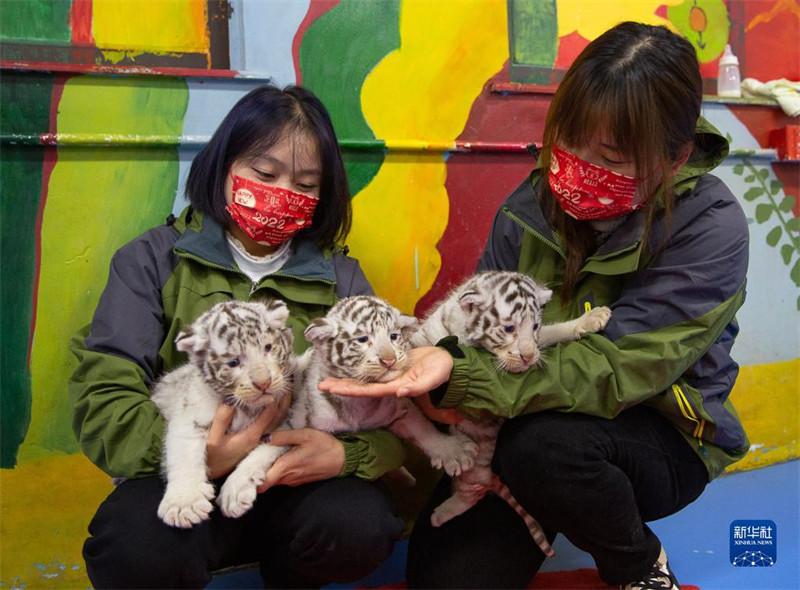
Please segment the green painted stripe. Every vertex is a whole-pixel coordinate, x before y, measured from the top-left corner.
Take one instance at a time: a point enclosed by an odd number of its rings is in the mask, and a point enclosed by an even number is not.
[[[6,40],[28,40],[69,42],[71,38],[71,31],[69,25],[69,17],[72,1],[36,0],[1,0],[0,5],[0,38]]]
[[[4,280],[0,280],[0,332],[2,336],[0,380],[0,430],[2,434],[0,449],[0,467],[9,468],[15,465],[19,447],[26,434],[31,418],[31,377],[28,365],[28,350],[33,313],[33,294],[37,263],[36,256],[36,224],[41,195],[44,149],[0,146],[0,187],[0,248],[2,252]],[[4,131],[24,133],[34,129],[48,129],[53,77],[39,75],[4,73],[0,91],[0,126]]]
[[[42,220],[41,261],[35,337],[31,357],[33,408],[29,430],[19,452],[19,462],[56,453],[76,453],[78,447],[70,426],[70,407],[65,387],[77,362],[66,347],[70,337],[90,320],[107,278],[110,258],[118,248],[146,230],[162,223],[172,209],[178,182],[178,148],[59,148],[59,160],[49,179],[47,201]],[[75,77],[68,80],[58,106],[58,131],[66,133],[80,131],[89,133],[178,135],[181,131],[188,100],[186,81],[175,79],[132,80],[121,86],[117,81]]]
[[[400,46],[399,24],[400,0],[342,0],[338,5],[315,21],[303,37],[300,53],[303,85],[316,93],[330,112],[338,137],[371,142],[376,139],[363,116],[360,100],[363,83],[367,76],[382,58]],[[383,163],[383,152],[347,152],[345,160],[352,195],[356,194],[374,178]]]

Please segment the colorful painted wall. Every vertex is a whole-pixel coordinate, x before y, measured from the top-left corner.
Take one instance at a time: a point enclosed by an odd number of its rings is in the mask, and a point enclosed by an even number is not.
[[[712,94],[717,61],[727,41],[741,60],[744,77],[800,79],[800,3],[796,0],[621,0],[593,3],[576,0],[271,0],[213,0],[30,0],[0,3],[0,82],[2,297],[0,529],[0,583],[5,587],[88,587],[80,552],[89,518],[111,488],[109,479],[82,456],[71,431],[65,383],[75,364],[66,347],[70,335],[88,321],[105,282],[109,259],[116,248],[183,207],[182,186],[192,158],[233,103],[253,86],[270,80],[280,85],[299,82],[315,91],[329,107],[344,150],[352,188],[355,223],[349,242],[378,293],[407,312],[422,313],[475,265],[497,206],[533,166],[525,145],[541,140],[545,112],[558,77],[586,43],[617,22],[629,19],[670,26],[694,42]],[[797,124],[769,100],[723,102],[708,96],[703,113],[732,138],[733,154],[717,172],[740,199],[750,222],[752,244],[748,299],[739,316],[742,331],[733,351],[742,368],[733,396],[754,444],[739,469],[749,469],[798,457],[800,353],[800,162],[780,160],[768,141],[769,131]]]

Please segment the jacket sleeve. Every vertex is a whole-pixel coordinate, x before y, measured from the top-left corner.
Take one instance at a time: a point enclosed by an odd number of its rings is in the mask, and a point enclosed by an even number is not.
[[[70,346],[79,363],[68,384],[71,405],[73,430],[83,451],[92,462],[113,477],[139,477],[158,473],[164,424],[160,413],[149,397],[149,387],[159,372],[158,353],[164,338],[164,316],[160,296],[160,288],[177,260],[171,253],[171,244],[174,240],[174,230],[164,227],[150,232],[120,249],[112,258],[107,285],[100,298],[91,323],[72,338]]]
[[[640,403],[668,389],[683,376],[691,376],[710,350],[729,349],[735,313],[743,302],[748,256],[748,231],[745,217],[734,197],[720,181],[713,179],[705,184],[706,196],[691,195],[680,215],[676,211],[667,241],[659,240],[660,228],[654,228],[651,242],[652,260],[625,280],[619,297],[612,305],[613,315],[604,333],[586,335],[579,341],[558,345],[544,352],[545,365],[519,374],[494,371],[490,353],[463,346],[458,347],[451,379],[439,405],[443,407],[459,407],[467,416],[478,417],[485,412],[505,417],[543,410],[573,411],[611,418],[627,407]],[[732,383],[735,373],[735,362],[718,368],[718,374]]]
[[[399,468],[405,460],[405,450],[399,439],[387,430],[373,430],[338,436],[345,448],[345,464],[339,476],[353,475],[366,480],[377,479],[387,472]],[[356,259],[340,254],[334,254],[334,264],[337,278],[336,293],[339,298],[358,295],[374,295],[373,290]]]

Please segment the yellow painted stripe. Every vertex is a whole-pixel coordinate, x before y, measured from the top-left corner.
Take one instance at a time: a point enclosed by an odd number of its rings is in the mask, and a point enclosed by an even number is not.
[[[389,151],[376,177],[353,198],[353,228],[347,239],[351,252],[357,256],[376,293],[406,313],[413,313],[419,299],[429,291],[442,268],[441,254],[437,248],[446,228],[451,205],[446,187],[447,161],[442,152],[457,149],[456,138],[463,133],[474,102],[489,79],[502,69],[508,58],[506,1],[485,1],[433,2],[426,0],[403,0],[400,24],[400,46],[381,60],[364,80],[360,97],[364,117],[376,137],[383,138]],[[391,225],[375,223],[381,219],[392,219]],[[376,252],[376,244],[380,244],[380,256]]]
[[[112,61],[117,61],[126,56],[135,56],[147,53],[167,54],[176,53],[209,53],[210,41],[207,22],[207,3],[203,0],[92,0],[92,29],[97,47]]]

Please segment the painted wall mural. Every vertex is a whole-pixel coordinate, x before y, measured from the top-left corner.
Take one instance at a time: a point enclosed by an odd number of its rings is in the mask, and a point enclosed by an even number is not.
[[[525,146],[541,140],[546,112],[558,76],[589,41],[620,20],[632,19],[672,27],[695,44],[709,90],[725,43],[731,43],[747,77],[800,79],[800,0],[620,0],[598,3],[563,0],[454,1],[398,0],[171,0],[32,0],[0,3],[0,185],[0,243],[2,247],[0,413],[0,583],[5,587],[88,587],[80,552],[89,518],[111,488],[110,480],[81,455],[71,430],[66,385],[75,363],[66,346],[71,335],[89,320],[106,280],[110,257],[120,245],[184,207],[183,184],[193,157],[235,101],[258,83],[301,83],[315,91],[329,108],[344,151],[354,207],[354,227],[348,243],[379,294],[407,312],[421,315],[475,266],[499,203],[525,178],[534,163]],[[747,303],[739,315],[741,334],[733,350],[742,370],[733,394],[754,446],[737,469],[748,469],[798,457],[800,343],[800,162],[780,161],[768,145],[769,130],[799,124],[770,103],[720,102],[708,97],[703,114],[731,138],[733,153],[716,172],[739,198],[750,222],[752,259]]]

